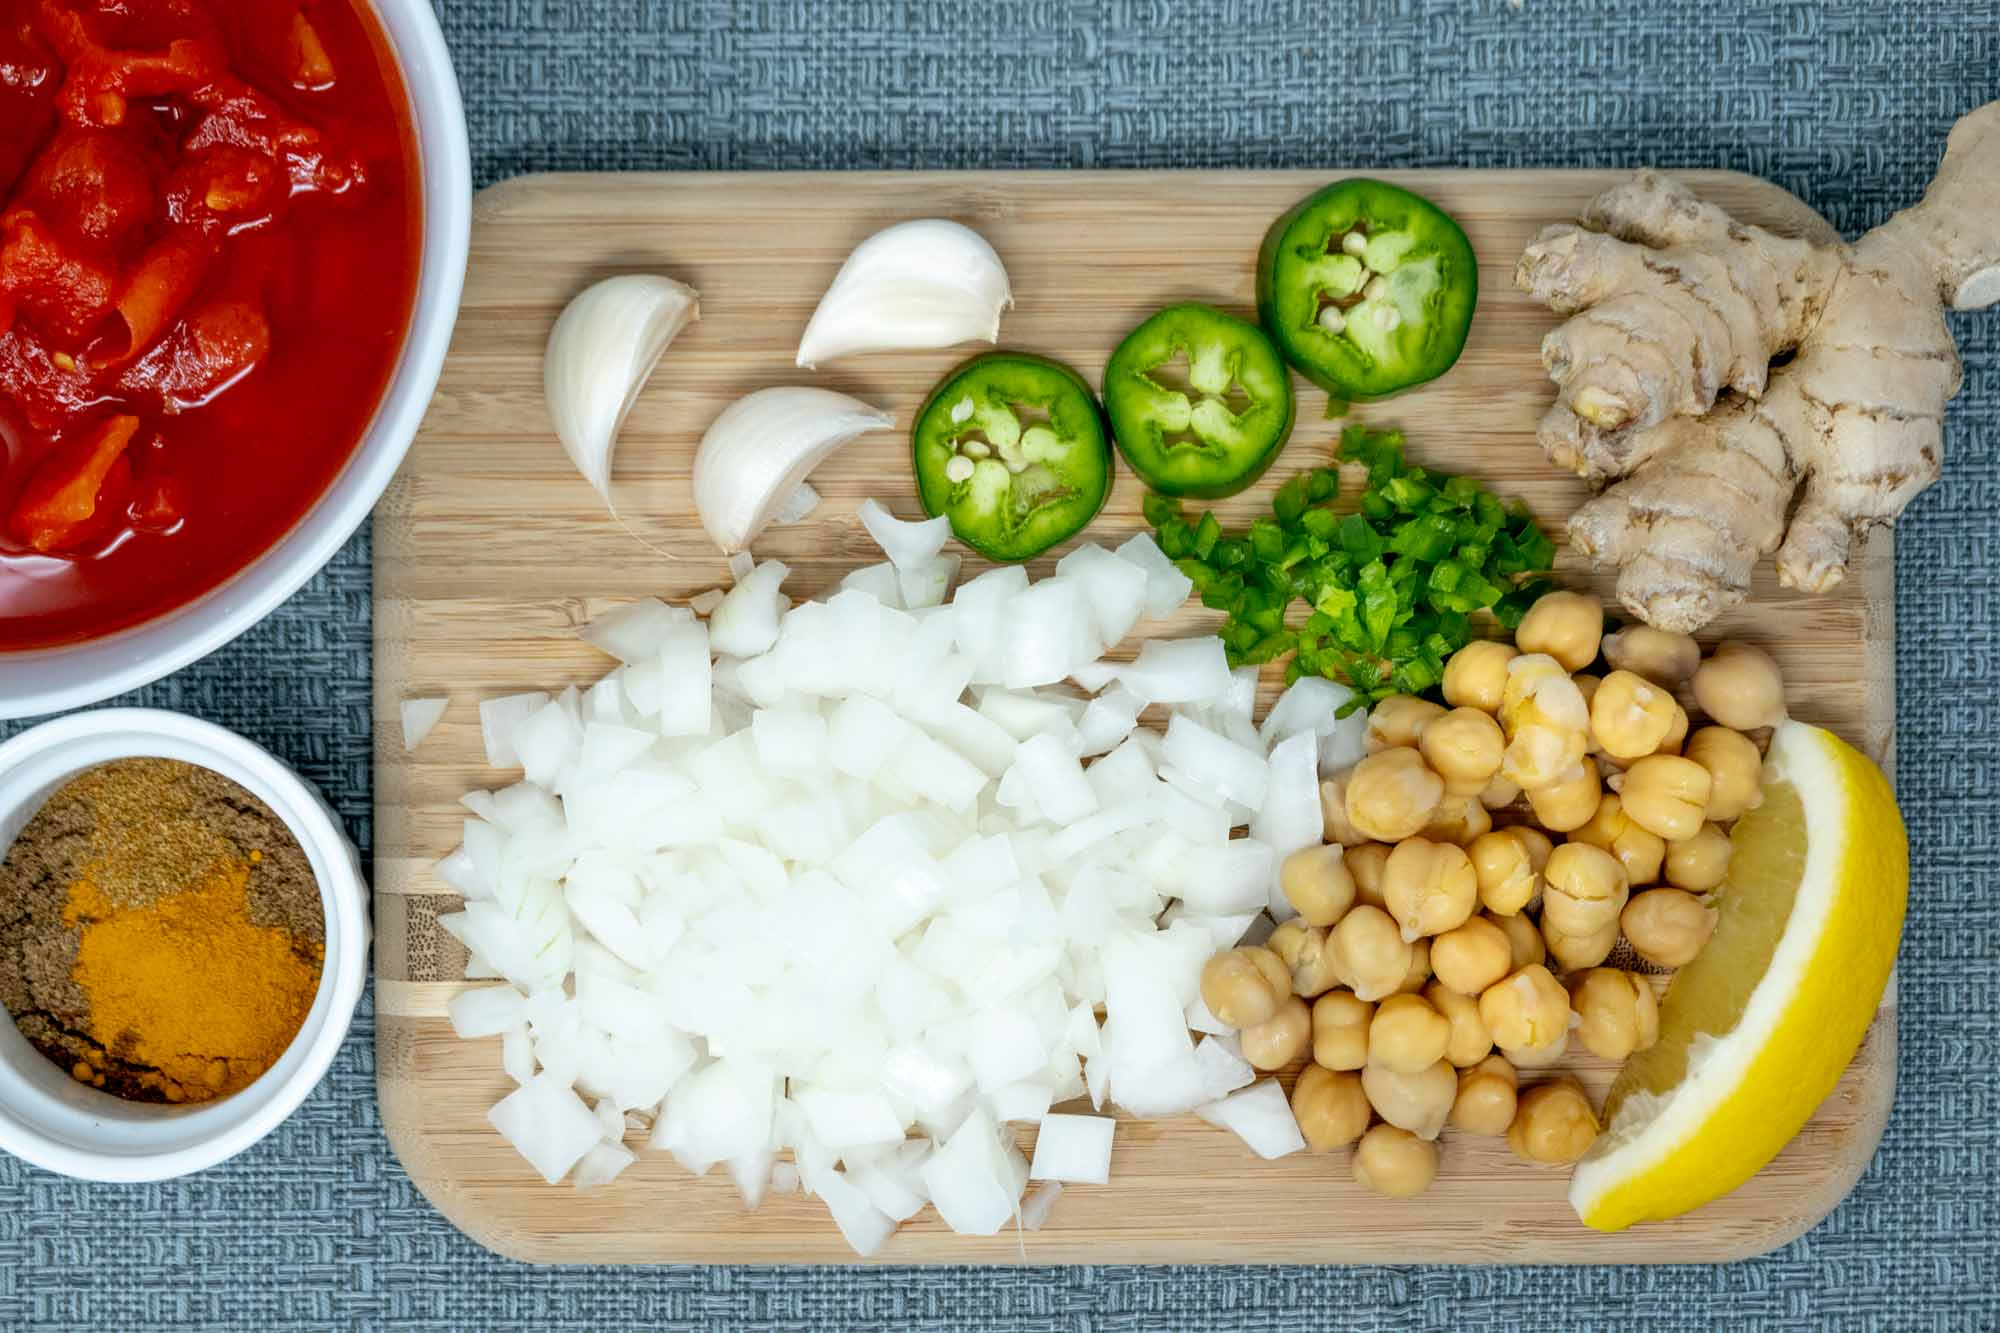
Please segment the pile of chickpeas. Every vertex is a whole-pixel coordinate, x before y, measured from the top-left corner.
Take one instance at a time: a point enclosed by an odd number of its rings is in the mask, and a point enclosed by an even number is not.
[[[1752,645],[1723,642],[1704,660],[1693,638],[1636,625],[1606,636],[1602,604],[1589,595],[1557,591],[1536,601],[1511,643],[1474,641],[1449,659],[1442,684],[1444,705],[1405,695],[1381,700],[1369,716],[1366,758],[1321,784],[1325,844],[1295,852],[1280,867],[1281,887],[1295,913],[1259,944],[1221,952],[1203,968],[1201,995],[1218,1022],[1238,1030],[1244,1057],[1259,1070],[1279,1071],[1310,1052],[1290,1099],[1303,1136],[1315,1152],[1353,1145],[1352,1173],[1363,1186],[1391,1197],[1421,1194],[1435,1178],[1442,1130],[1505,1137],[1515,1155],[1535,1164],[1569,1164],[1582,1156],[1601,1130],[1597,1113],[1580,1082],[1555,1070],[1575,1040],[1596,1057],[1621,1061],[1658,1040],[1655,987],[1641,972],[1606,965],[1622,937],[1636,957],[1663,970],[1687,965],[1709,940],[1732,848],[1725,826],[1761,801],[1762,740],[1785,717],[1782,680],[1773,659]],[[1684,688],[1710,724],[1694,729],[1677,692]]]

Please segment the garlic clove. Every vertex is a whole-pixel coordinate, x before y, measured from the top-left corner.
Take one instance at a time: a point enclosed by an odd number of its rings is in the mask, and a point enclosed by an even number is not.
[[[693,465],[695,507],[705,530],[726,555],[743,551],[763,528],[789,511],[802,518],[800,494],[807,476],[832,453],[862,433],[894,426],[894,416],[843,394],[808,387],[776,387],[755,391],[726,408],[704,435]]]
[[[670,343],[687,324],[699,318],[698,292],[684,284],[658,275],[628,274],[600,281],[576,296],[559,316],[549,338],[544,359],[544,396],[557,436],[580,473],[609,505],[613,449],[618,435],[639,394]]]
[[[997,342],[1001,313],[1013,303],[1007,272],[991,245],[976,232],[960,224],[942,219],[923,219],[894,225],[864,240],[847,259],[812,316],[798,350],[797,365],[809,369],[840,356],[886,350],[940,348],[971,340]]]

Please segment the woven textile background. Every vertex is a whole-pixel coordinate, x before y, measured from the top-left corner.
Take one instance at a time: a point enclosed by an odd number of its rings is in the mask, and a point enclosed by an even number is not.
[[[244,1157],[190,1181],[127,1189],[72,1183],[0,1158],[0,1327],[823,1328],[1122,1330],[1180,1328],[1996,1327],[2000,1155],[2000,663],[2000,313],[1960,319],[1967,375],[1950,421],[1948,477],[1918,501],[1899,531],[1900,782],[1917,871],[1901,964],[1902,1092],[1879,1156],[1850,1199],[1811,1234],[1769,1257],[1726,1268],[1555,1270],[1380,1269],[684,1270],[532,1269],[489,1256],[459,1236],[414,1191],[379,1132],[367,1004],[331,1076],[286,1126]],[[1386,0],[1345,6],[1293,0],[741,3],[628,0],[439,0],[466,92],[478,182],[539,169],[1641,165],[1734,167],[1774,179],[1853,233],[1917,196],[1956,114],[2000,94],[2000,0],[1738,3]],[[257,738],[320,783],[366,848],[370,813],[369,555],[365,534],[260,630],[132,700],[196,713]]]

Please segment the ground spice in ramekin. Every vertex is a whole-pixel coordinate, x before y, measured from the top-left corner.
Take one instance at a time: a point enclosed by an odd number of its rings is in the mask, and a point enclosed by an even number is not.
[[[316,993],[324,947],[324,912],[310,864],[292,834],[271,810],[242,787],[213,771],[174,760],[133,757],[88,770],[59,789],[25,827],[0,865],[0,1001],[26,1039],[75,1078],[133,1101],[199,1102],[240,1090],[276,1061],[295,1035]]]

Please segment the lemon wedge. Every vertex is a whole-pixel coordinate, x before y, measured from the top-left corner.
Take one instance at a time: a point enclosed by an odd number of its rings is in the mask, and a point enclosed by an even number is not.
[[[1770,1161],[1811,1117],[1862,1043],[1894,963],[1906,906],[1908,875],[1907,837],[1888,782],[1875,764],[1827,731],[1795,721],[1776,728],[1763,772],[1764,801],[1734,825],[1731,870],[1718,898],[1718,926],[1702,954],[1675,975],[1661,1003],[1659,1042],[1627,1062],[1606,1099],[1604,1132],[1574,1172],[1569,1200],[1586,1225],[1607,1231],[1687,1212],[1732,1190]]]

